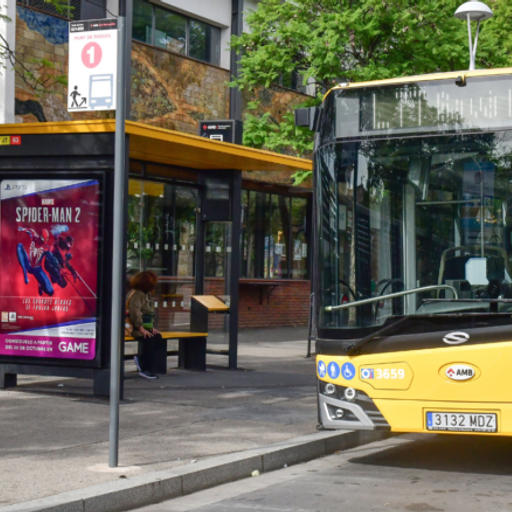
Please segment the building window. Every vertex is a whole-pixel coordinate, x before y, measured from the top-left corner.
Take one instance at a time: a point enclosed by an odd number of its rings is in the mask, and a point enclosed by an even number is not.
[[[187,22],[185,17],[159,7],[154,6],[155,21],[154,30],[154,45],[180,54],[186,54],[186,44]]]
[[[146,2],[135,0],[133,4],[133,20],[132,37],[137,40],[153,44],[152,36],[153,26],[153,6]]]
[[[280,78],[279,83],[282,87],[288,88],[303,94],[308,94],[308,87],[305,85],[303,76],[297,71],[295,70],[286,74],[282,74]]]
[[[220,29],[208,24],[161,7],[153,5],[144,0],[134,0],[133,23],[133,38],[140,41],[183,55],[213,64],[218,65],[220,56]]]
[[[309,255],[307,229],[307,220],[308,202],[306,198],[248,190],[243,190],[242,262],[241,277],[254,278],[277,279],[308,279],[308,259]]]
[[[17,5],[33,8],[50,15],[70,20],[79,20],[81,16],[81,0],[69,0],[60,2],[61,8],[57,9],[52,4],[48,3],[44,0],[17,0]]]

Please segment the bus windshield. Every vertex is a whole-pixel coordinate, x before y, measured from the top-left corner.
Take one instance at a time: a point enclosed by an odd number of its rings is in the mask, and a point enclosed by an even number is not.
[[[423,134],[419,136],[380,135],[375,137],[332,138],[316,150],[316,174],[318,254],[317,308],[319,328],[349,329],[382,326],[391,316],[428,315],[467,313],[512,312],[512,131],[480,131]],[[333,307],[377,297],[384,299],[338,309]],[[424,287],[429,289],[402,295],[398,292]]]

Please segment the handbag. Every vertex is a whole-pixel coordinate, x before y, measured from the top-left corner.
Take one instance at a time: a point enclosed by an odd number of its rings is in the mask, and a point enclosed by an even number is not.
[[[157,374],[167,374],[167,343],[159,333],[149,338],[139,339],[141,353],[140,354],[142,367],[149,372]]]
[[[129,303],[135,292],[134,290],[130,290],[127,295],[126,297],[125,314],[125,325],[124,327],[125,337],[130,336],[134,335],[133,334],[134,327],[129,314]]]

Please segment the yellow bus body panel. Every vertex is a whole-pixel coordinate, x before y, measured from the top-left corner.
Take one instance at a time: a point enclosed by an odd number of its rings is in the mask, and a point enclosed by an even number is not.
[[[497,435],[512,435],[512,342],[485,343],[462,346],[431,348],[346,356],[317,355],[317,376],[319,380],[362,391],[369,396],[389,424],[392,432],[427,432],[425,421],[427,411],[483,413],[497,413]],[[333,379],[328,371],[322,378],[318,371],[320,360],[327,366],[333,361],[340,369],[339,375]],[[353,376],[345,377],[342,370],[346,363],[356,369]],[[471,374],[459,376],[459,380],[448,377],[447,372],[457,370]]]

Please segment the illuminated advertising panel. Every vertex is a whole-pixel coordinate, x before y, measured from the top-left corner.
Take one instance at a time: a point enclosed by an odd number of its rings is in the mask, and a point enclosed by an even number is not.
[[[95,359],[97,348],[98,245],[100,206],[100,185],[97,179],[0,180],[0,250],[2,264],[0,274],[0,355],[27,357],[90,360]]]

